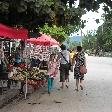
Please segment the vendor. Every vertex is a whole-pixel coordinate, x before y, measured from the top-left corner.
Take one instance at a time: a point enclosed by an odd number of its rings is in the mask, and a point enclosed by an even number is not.
[[[36,60],[36,64],[37,68],[39,68],[41,63],[40,59],[38,57]]]
[[[41,63],[40,59],[37,57],[32,56],[31,61],[31,67],[39,67]]]
[[[36,60],[34,56],[32,56],[31,59],[31,67],[36,67]]]
[[[14,66],[18,66],[19,63],[21,63],[21,57],[20,52],[21,54],[20,49],[21,48],[16,48],[15,57],[15,62]]]

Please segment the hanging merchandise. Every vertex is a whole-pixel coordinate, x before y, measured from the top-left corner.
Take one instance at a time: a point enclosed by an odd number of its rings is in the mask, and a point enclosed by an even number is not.
[[[36,57],[34,58],[41,60],[39,61],[44,61],[42,60],[47,61],[48,61],[49,55],[49,46],[48,46],[36,45],[38,46],[34,46],[34,47],[31,51],[30,57]]]

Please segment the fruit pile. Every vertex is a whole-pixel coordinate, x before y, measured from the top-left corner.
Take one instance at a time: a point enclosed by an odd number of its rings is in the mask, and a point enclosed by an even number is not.
[[[32,80],[28,79],[27,83],[30,85],[36,86],[37,88],[42,86],[43,84],[44,86],[45,81],[43,80]]]
[[[36,85],[35,81],[32,80],[46,80],[46,76],[45,72],[39,72],[41,71],[37,68],[30,68],[28,69],[23,69],[25,70],[18,69],[16,74],[14,74],[11,78],[11,79],[16,80],[23,80],[21,81],[25,80],[26,75],[27,77],[33,85],[34,82]]]

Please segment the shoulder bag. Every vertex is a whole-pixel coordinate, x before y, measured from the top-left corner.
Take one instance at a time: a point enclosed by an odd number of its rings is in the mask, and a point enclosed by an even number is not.
[[[71,63],[67,61],[65,57],[64,57],[62,53],[61,54],[62,56],[67,63],[69,67],[69,70],[71,70]]]
[[[82,74],[86,74],[87,73],[87,69],[85,65],[81,65],[80,68],[80,73]]]
[[[80,72],[82,75],[87,73],[87,69],[85,65],[80,65]]]

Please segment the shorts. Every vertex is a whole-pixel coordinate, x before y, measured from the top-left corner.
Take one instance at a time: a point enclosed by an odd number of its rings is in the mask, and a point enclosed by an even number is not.
[[[60,64],[60,82],[65,82],[65,80],[69,78],[69,65],[67,64]]]

